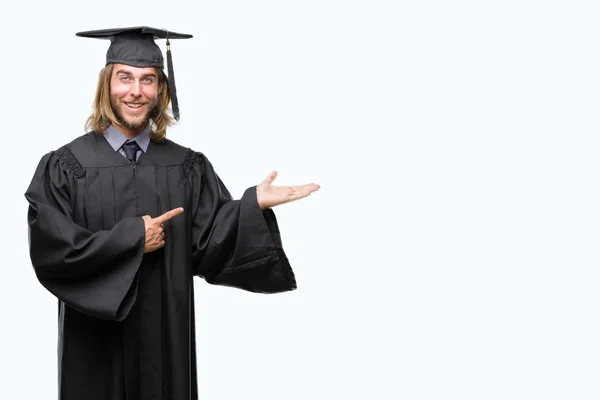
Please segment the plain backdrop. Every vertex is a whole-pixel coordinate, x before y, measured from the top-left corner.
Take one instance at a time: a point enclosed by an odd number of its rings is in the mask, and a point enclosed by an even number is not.
[[[41,156],[82,134],[109,42],[75,37],[77,31],[144,25],[195,35],[193,39],[171,41],[182,119],[167,137],[206,154],[235,198],[277,169],[279,185],[319,182],[323,188],[309,198],[276,208],[284,245],[299,282],[297,291],[276,295],[258,295],[195,280],[199,387],[202,399],[338,399],[467,400],[600,399],[599,243],[600,235],[599,145],[600,41],[599,9],[594,1],[368,1],[312,0],[81,2],[14,1],[2,6],[1,130],[4,152],[0,158],[2,219],[0,399],[56,399],[57,302],[36,280],[28,256],[25,191]]]

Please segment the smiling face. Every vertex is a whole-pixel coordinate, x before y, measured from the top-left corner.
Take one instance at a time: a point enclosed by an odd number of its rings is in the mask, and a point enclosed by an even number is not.
[[[158,103],[158,97],[162,90],[162,85],[159,81],[159,77],[155,68],[141,68],[120,64],[115,64],[113,68],[110,85],[110,98],[111,106],[117,118],[115,122],[120,126],[114,126],[120,130],[128,137],[135,137],[145,128],[150,118],[152,112]]]

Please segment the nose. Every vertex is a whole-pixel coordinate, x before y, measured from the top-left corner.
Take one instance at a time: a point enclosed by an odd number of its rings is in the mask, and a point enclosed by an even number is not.
[[[134,81],[130,86],[130,94],[135,97],[139,97],[141,93],[141,88],[140,83],[138,80],[134,80]]]

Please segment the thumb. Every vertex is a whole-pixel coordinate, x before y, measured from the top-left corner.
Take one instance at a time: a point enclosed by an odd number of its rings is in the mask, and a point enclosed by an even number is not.
[[[263,183],[270,184],[275,180],[278,174],[277,171],[272,171],[263,181]]]

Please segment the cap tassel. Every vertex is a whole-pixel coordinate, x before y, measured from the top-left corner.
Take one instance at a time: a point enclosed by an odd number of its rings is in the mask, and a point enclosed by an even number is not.
[[[171,99],[172,109],[173,115],[175,120],[179,121],[180,117],[180,113],[176,91],[175,81],[173,69],[173,65],[169,39],[167,38],[166,44],[167,46],[167,56],[168,78],[168,83],[169,91]]]

